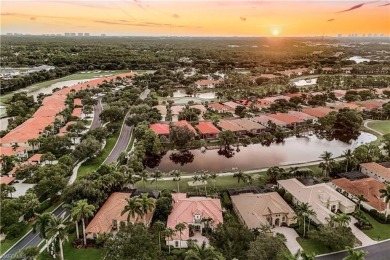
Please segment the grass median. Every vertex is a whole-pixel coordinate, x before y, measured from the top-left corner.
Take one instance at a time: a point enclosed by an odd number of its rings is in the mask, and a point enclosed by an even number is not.
[[[120,134],[120,130],[117,130],[114,134],[114,135],[109,137],[107,140],[105,147],[104,147],[101,155],[88,160],[83,163],[78,170],[77,178],[84,176],[91,172],[96,170],[101,165],[111,152],[115,145],[118,139]]]

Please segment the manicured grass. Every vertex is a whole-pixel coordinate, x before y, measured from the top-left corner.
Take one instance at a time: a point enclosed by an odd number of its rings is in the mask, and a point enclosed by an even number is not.
[[[95,77],[112,74],[113,75],[129,72],[128,70],[117,70],[119,71],[110,72],[106,72],[102,71],[98,73],[90,72],[92,73],[79,73],[73,74],[60,78],[43,82],[35,84],[24,89],[15,91],[1,96],[0,99],[0,103],[3,103],[10,98],[11,98],[14,93],[20,91],[25,91],[30,92],[38,90],[49,86],[55,83],[57,83],[63,81],[73,80],[86,79],[91,79]]]
[[[74,233],[73,235],[69,236],[69,241],[64,243],[63,247],[64,253],[64,259],[67,260],[88,260],[86,259],[96,260],[103,259],[104,254],[102,249],[93,248],[79,249],[75,248],[72,246],[72,242],[75,238],[75,237]],[[38,260],[49,260],[54,259],[46,252],[48,251],[44,251],[40,256],[39,254]]]
[[[110,153],[114,147],[118,138],[119,138],[120,132],[121,131],[117,131],[114,135],[109,137],[107,140],[106,144],[101,155],[102,156],[95,157],[89,160],[88,160],[81,165],[78,171],[78,178],[82,176],[84,176],[89,173],[96,170],[104,161]]]
[[[299,237],[298,236],[297,241],[300,244],[304,251],[305,252],[309,254],[315,253],[317,255],[329,253],[332,251],[330,250],[318,241],[316,240],[310,239],[306,239]]]
[[[382,224],[377,221],[367,213],[364,213],[367,218],[373,227],[372,229],[366,230],[361,230],[372,239],[375,240],[382,240],[389,239],[390,237],[390,224]]]
[[[257,177],[261,178],[261,182],[257,179],[254,180],[253,184],[245,183],[241,181],[238,183],[236,178],[233,178],[233,176],[219,176],[216,180],[215,185],[219,190],[230,188],[250,186],[256,186],[260,183],[264,184],[266,179],[265,173],[258,174],[250,174],[254,177]],[[157,189],[160,190],[168,189],[171,190],[176,190],[177,186],[176,182],[172,180],[167,181],[157,181]],[[179,183],[180,185],[180,192],[185,192],[196,191],[196,188],[188,185],[188,183],[194,180],[191,178],[187,178],[185,179],[181,179]],[[149,182],[145,183],[145,188],[150,189],[156,189],[156,184],[154,181],[153,183]],[[207,188],[210,188],[214,186],[214,184],[210,178],[207,182]],[[144,186],[143,182],[141,181],[135,185],[139,188],[143,188]],[[198,185],[199,190],[204,191],[204,185]]]
[[[376,121],[371,121],[367,124],[368,126],[369,127],[376,130],[377,131],[383,134],[385,134],[390,133],[390,120],[374,120]]]
[[[13,239],[9,240],[10,239],[5,239],[5,240],[1,242],[0,249],[0,255],[4,253],[6,251],[11,247],[27,233],[32,229],[32,223],[28,223],[28,224],[22,231],[19,236]],[[59,206],[61,202],[59,201],[48,208],[45,212],[51,212]]]

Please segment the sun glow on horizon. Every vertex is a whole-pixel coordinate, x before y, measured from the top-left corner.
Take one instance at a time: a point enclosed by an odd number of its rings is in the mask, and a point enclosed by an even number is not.
[[[280,30],[278,29],[273,29],[271,33],[272,33],[273,36],[278,36],[280,34]]]

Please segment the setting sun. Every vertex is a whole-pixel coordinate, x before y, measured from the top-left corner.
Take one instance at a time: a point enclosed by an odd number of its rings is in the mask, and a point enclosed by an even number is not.
[[[272,29],[272,35],[277,36],[281,33],[280,32],[278,29],[274,29],[273,31]]]

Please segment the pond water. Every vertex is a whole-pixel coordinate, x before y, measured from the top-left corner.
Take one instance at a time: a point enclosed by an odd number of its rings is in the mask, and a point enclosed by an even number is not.
[[[302,79],[294,82],[294,85],[298,87],[313,85],[317,84],[317,78],[313,78],[309,79]]]
[[[47,94],[52,94],[53,89],[58,88],[60,88],[72,86],[77,84],[86,82],[92,80],[90,79],[80,79],[76,80],[71,80],[58,82],[51,85],[47,87],[39,89],[34,91],[28,92],[28,95],[33,95],[35,100],[40,93]]]
[[[175,90],[177,91],[173,92],[173,97],[176,98],[190,97],[194,97],[204,99],[211,99],[215,98],[215,92],[212,92],[198,93],[194,96],[195,95],[187,95],[185,91],[183,90]]]
[[[247,170],[263,168],[273,166],[280,166],[315,161],[319,160],[319,156],[325,151],[331,152],[334,157],[341,156],[346,149],[354,149],[360,145],[376,140],[376,136],[362,131],[358,138],[347,143],[337,140],[329,141],[325,139],[320,139],[316,136],[304,137],[299,138],[295,137],[286,138],[283,143],[274,143],[269,146],[263,146],[260,144],[253,144],[246,147],[240,146],[238,153],[235,146],[231,158],[219,154],[219,149],[212,150],[208,150],[204,153],[200,150],[191,150],[190,153],[179,156],[172,151],[167,152],[161,159],[161,161],[148,162],[149,170],[153,171],[157,169],[163,172],[168,172],[175,169],[190,173],[206,170],[213,172],[229,171],[233,168],[237,168],[241,170]]]
[[[8,121],[9,117],[4,117],[6,118],[1,118],[0,121],[0,131],[5,130],[7,129],[8,125]]]
[[[354,56],[350,58],[347,60],[351,60],[357,62],[355,63],[369,62],[370,60],[371,59],[364,58],[360,56]]]

